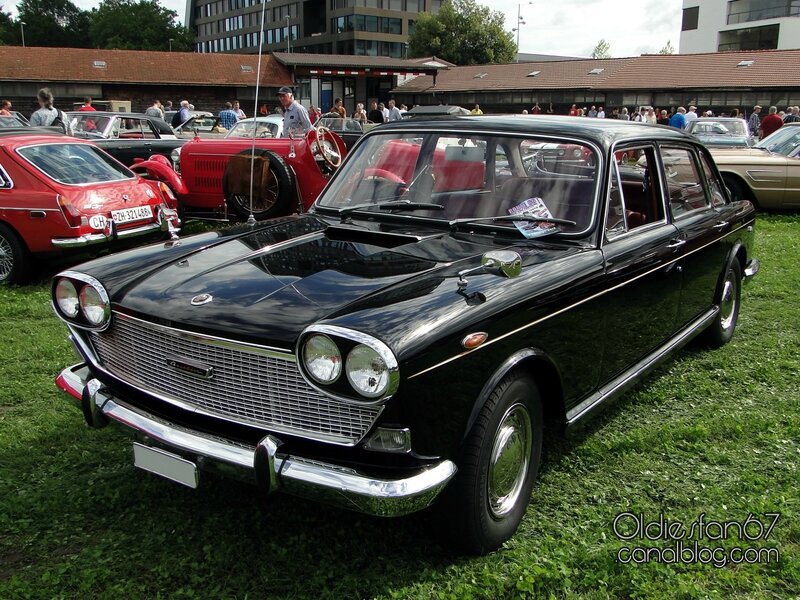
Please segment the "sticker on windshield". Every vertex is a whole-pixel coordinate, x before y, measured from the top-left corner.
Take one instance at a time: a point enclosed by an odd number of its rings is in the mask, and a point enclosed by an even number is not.
[[[534,197],[526,200],[508,210],[509,214],[514,215],[524,215],[542,219],[553,218],[552,214],[542,199],[538,197]],[[530,239],[551,233],[559,229],[556,224],[543,221],[538,222],[514,221],[514,224],[526,238]]]

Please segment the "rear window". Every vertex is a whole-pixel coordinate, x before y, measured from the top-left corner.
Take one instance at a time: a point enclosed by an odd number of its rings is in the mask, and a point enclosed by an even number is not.
[[[89,184],[129,179],[135,177],[131,171],[92,145],[86,144],[65,143],[61,144],[44,144],[20,148],[16,151],[27,161],[51,179],[57,182],[70,185]]]

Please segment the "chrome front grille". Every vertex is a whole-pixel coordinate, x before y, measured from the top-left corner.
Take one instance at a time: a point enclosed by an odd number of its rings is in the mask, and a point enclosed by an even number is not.
[[[177,330],[115,313],[111,327],[103,332],[92,332],[90,336],[101,366],[123,381],[172,403],[231,421],[340,444],[354,444],[363,437],[380,414],[380,406],[361,406],[331,399],[310,387],[301,376],[292,354]]]

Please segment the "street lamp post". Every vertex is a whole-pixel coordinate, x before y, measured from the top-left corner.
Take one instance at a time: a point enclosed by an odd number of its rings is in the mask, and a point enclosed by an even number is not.
[[[516,27],[512,28],[512,32],[516,32],[516,47],[517,55],[516,62],[519,62],[520,42],[520,34],[521,26],[526,24],[526,23],[521,14],[521,3],[518,3],[518,11]],[[530,0],[527,4],[531,5],[534,3]]]
[[[172,44],[175,40],[172,38],[171,37],[168,41],[169,45],[169,52],[172,52]]]
[[[26,46],[25,42],[24,29],[25,22],[21,21],[20,20],[21,36],[22,46],[24,47]]]

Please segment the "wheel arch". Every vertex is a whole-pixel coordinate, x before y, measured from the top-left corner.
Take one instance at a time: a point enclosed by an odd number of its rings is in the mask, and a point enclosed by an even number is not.
[[[32,252],[28,244],[23,235],[17,230],[13,224],[6,219],[0,216],[0,225],[6,228],[15,236],[17,240],[28,253]]]
[[[562,379],[558,368],[549,356],[539,348],[524,348],[507,357],[495,370],[487,380],[472,407],[465,429],[462,433],[462,441],[467,437],[487,400],[492,392],[507,374],[514,370],[518,370],[532,377],[541,396],[543,415],[546,424],[561,426],[565,423],[566,415],[563,393]]]
[[[752,188],[745,179],[738,172],[732,171],[725,171],[720,169],[720,174],[727,187],[728,181],[732,181],[746,193],[748,197],[746,198],[752,202],[756,208],[760,208],[757,198]]]

